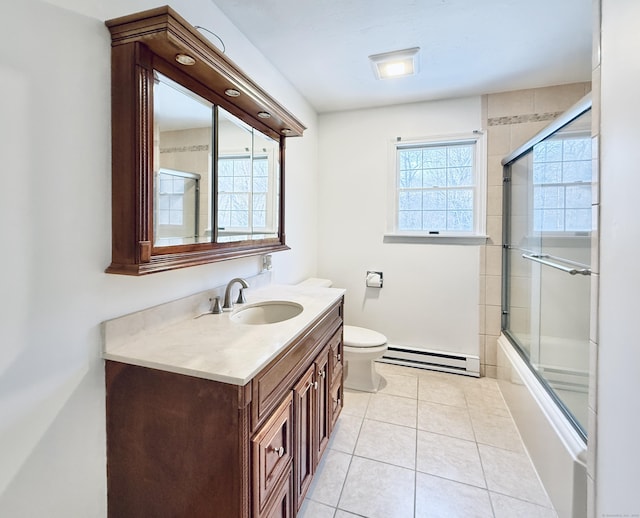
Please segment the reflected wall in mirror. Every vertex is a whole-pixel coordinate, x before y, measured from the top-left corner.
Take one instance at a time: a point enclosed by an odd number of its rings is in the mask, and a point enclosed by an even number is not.
[[[301,136],[305,127],[247,76],[202,35],[169,7],[165,6],[107,21],[112,39],[112,261],[106,272],[133,275],[139,275],[235,258],[287,250],[284,229],[284,137]]]
[[[154,85],[154,106],[153,119],[154,141],[153,145],[154,183],[154,247],[189,244],[211,241],[211,209],[212,205],[211,188],[211,154],[213,147],[213,104],[156,71]]]

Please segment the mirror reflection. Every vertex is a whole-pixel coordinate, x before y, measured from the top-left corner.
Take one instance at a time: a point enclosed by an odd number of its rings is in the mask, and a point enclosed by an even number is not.
[[[259,239],[277,236],[278,210],[279,160],[279,149],[278,142],[252,128],[223,109],[218,107],[218,158],[217,162],[218,200],[218,242],[225,242],[252,239]]]
[[[279,142],[261,133],[227,111],[190,91],[156,71],[154,89],[154,206],[154,247],[211,242],[222,243],[278,237],[279,206],[280,158]]]

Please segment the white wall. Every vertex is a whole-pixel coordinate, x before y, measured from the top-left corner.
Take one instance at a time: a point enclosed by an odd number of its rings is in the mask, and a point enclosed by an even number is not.
[[[399,136],[405,138],[467,133],[481,128],[481,98],[469,98],[402,105],[392,107],[324,114],[319,117],[319,148],[320,206],[318,275],[334,280],[334,285],[347,289],[345,316],[347,323],[376,329],[385,334],[391,344],[418,347],[478,355],[479,246],[469,245],[415,244],[383,243],[387,213],[387,184],[393,159],[390,155],[392,142]],[[383,289],[365,288],[365,274],[368,269],[383,271],[384,285]]]
[[[600,227],[600,275],[597,407],[596,460],[596,516],[640,516],[640,439],[640,377],[638,370],[640,359],[638,316],[640,289],[640,271],[637,267],[640,250],[640,218],[638,212],[640,185],[638,146],[640,139],[640,99],[637,86],[640,82],[640,37],[638,30],[640,3],[636,0],[602,0],[601,68]]]
[[[226,283],[231,277],[258,273],[260,258],[248,258],[136,278],[104,274],[110,259],[110,36],[103,20],[158,6],[156,0],[115,0],[108,2],[77,0],[3,0],[0,4],[0,114],[0,154],[3,166],[0,194],[0,297],[0,517],[98,517],[106,515],[104,384],[100,321]],[[287,185],[287,238],[292,250],[273,255],[275,281],[292,283],[316,272],[316,116],[312,109],[208,0],[174,0],[171,6],[192,23],[210,28],[225,40],[228,56],[309,127],[303,138],[288,140]]]

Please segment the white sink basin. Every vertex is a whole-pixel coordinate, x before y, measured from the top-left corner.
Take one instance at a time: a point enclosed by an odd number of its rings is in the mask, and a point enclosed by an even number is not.
[[[287,301],[266,301],[247,305],[236,310],[230,315],[230,320],[236,323],[253,325],[262,324],[269,324],[276,323],[288,320],[300,314],[303,310],[303,306],[295,302]]]

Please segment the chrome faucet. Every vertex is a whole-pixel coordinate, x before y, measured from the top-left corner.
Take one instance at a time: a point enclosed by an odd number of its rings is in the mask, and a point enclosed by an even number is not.
[[[249,288],[249,284],[245,280],[241,278],[235,278],[228,282],[225,292],[223,307],[223,310],[229,310],[233,308],[233,303],[231,299],[231,290],[234,284],[238,282],[242,286],[239,291],[238,297],[235,303],[245,303],[246,301],[244,294],[244,289]]]

